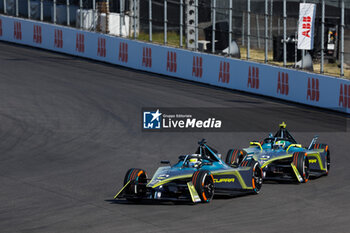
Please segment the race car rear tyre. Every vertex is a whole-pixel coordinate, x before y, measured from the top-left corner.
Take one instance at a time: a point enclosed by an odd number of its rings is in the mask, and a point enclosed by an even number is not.
[[[242,161],[246,155],[247,153],[243,150],[234,149],[230,149],[227,154],[225,163],[231,166],[238,166]]]
[[[294,152],[293,155],[293,163],[297,169],[303,180],[300,182],[304,183],[308,182],[309,176],[309,161],[307,157],[307,154],[303,152]]]
[[[139,200],[145,195],[146,191],[147,178],[147,174],[144,170],[137,168],[132,168],[127,171],[127,172],[124,179],[124,185],[126,185],[130,180],[130,184],[125,191],[127,196],[126,199],[130,201],[137,201]]]
[[[326,144],[315,144],[311,147],[314,149],[324,149],[326,154],[325,159],[325,165],[324,165],[326,169],[325,174],[326,175],[328,175],[330,168],[330,153],[329,146]]]
[[[258,194],[259,193],[262,186],[263,180],[263,175],[262,170],[260,166],[259,162],[255,161],[254,160],[252,168],[253,170],[252,185],[254,193],[254,194]]]
[[[202,202],[206,203],[211,201],[214,195],[214,180],[213,176],[209,171],[203,170],[199,170],[194,173],[192,177],[192,182]]]

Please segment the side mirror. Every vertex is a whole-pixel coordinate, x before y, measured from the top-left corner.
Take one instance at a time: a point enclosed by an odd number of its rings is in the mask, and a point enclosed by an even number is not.
[[[161,162],[159,163],[164,164],[170,164],[170,161],[168,160],[161,160]]]

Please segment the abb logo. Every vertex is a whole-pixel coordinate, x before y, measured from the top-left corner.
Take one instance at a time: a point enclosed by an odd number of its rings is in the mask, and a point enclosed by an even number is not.
[[[81,52],[79,53],[84,53],[85,48],[84,43],[84,34],[80,33],[77,33],[76,36],[76,51]]]
[[[97,56],[104,57],[106,57],[106,39],[104,38],[98,38],[98,43]]]
[[[20,22],[15,21],[14,24],[14,37],[16,40],[20,40],[22,39],[21,24]]]
[[[119,58],[118,56],[119,61],[127,63],[128,61],[128,44],[124,42],[120,42],[119,47]]]
[[[310,33],[309,35],[311,28],[311,17],[309,16],[305,17],[303,17],[302,26],[303,32],[302,30],[302,35],[307,37],[310,38]]]
[[[339,106],[345,108],[350,108],[350,85],[342,84],[340,84],[340,89],[339,102]]]
[[[202,78],[203,70],[203,59],[202,57],[194,56],[193,56],[193,61],[192,76],[199,77],[197,78]]]
[[[307,98],[307,100],[309,100],[317,102],[319,101],[320,94],[319,87],[319,80],[316,78],[308,78]]]
[[[149,47],[143,47],[143,51],[142,66],[147,67],[152,67],[152,49]]]
[[[58,48],[62,48],[63,46],[63,41],[62,30],[56,29],[54,31],[54,47]]]
[[[230,64],[227,62],[225,62],[221,61],[220,64],[219,78],[218,81],[224,83],[229,83],[230,77]]]
[[[37,25],[34,25],[33,28],[33,42],[36,43],[41,44],[42,42],[42,30],[41,26]]]
[[[248,78],[247,87],[253,88],[255,89],[259,89],[259,68],[257,67],[249,67]]]
[[[2,20],[0,18],[0,36],[2,36]]]
[[[168,51],[167,56],[167,71],[171,72],[175,72],[176,74],[177,68],[177,56],[176,52],[172,52]]]
[[[288,95],[289,91],[289,77],[288,73],[280,72],[278,74],[277,94]]]

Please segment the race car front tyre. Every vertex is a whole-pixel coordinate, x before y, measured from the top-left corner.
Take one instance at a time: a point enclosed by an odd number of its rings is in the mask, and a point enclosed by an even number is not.
[[[263,174],[261,168],[258,161],[254,161],[252,168],[253,170],[252,185],[254,193],[257,194],[259,193],[262,186],[263,180]]]
[[[323,174],[328,175],[330,168],[330,153],[329,146],[326,144],[315,144],[311,147],[314,149],[324,149],[325,157],[325,165],[324,165],[326,169],[325,173]]]
[[[243,150],[234,149],[230,149],[227,153],[226,159],[225,163],[231,166],[238,166],[242,161],[246,155],[247,153]]]
[[[307,157],[307,154],[303,152],[294,152],[293,155],[293,163],[296,168],[298,171],[302,179],[301,183],[305,183],[308,181],[309,177],[309,161]]]
[[[206,203],[211,201],[214,195],[214,180],[213,176],[209,171],[203,170],[199,170],[194,173],[192,177],[192,182],[202,202]]]
[[[127,171],[127,172],[124,179],[124,185],[126,185],[130,180],[130,185],[127,187],[125,191],[126,195],[126,199],[130,201],[137,201],[139,200],[145,195],[146,191],[147,178],[147,174],[144,170],[137,168],[132,168]]]

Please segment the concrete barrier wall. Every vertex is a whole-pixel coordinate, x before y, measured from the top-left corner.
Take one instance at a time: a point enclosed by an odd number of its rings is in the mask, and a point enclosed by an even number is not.
[[[34,21],[0,15],[0,40],[17,43],[64,53],[111,63],[139,70],[147,71],[222,87],[268,96],[299,103],[343,112],[350,113],[350,81],[343,79],[301,71],[240,60],[164,46],[110,36],[92,32],[82,31],[77,29]]]

